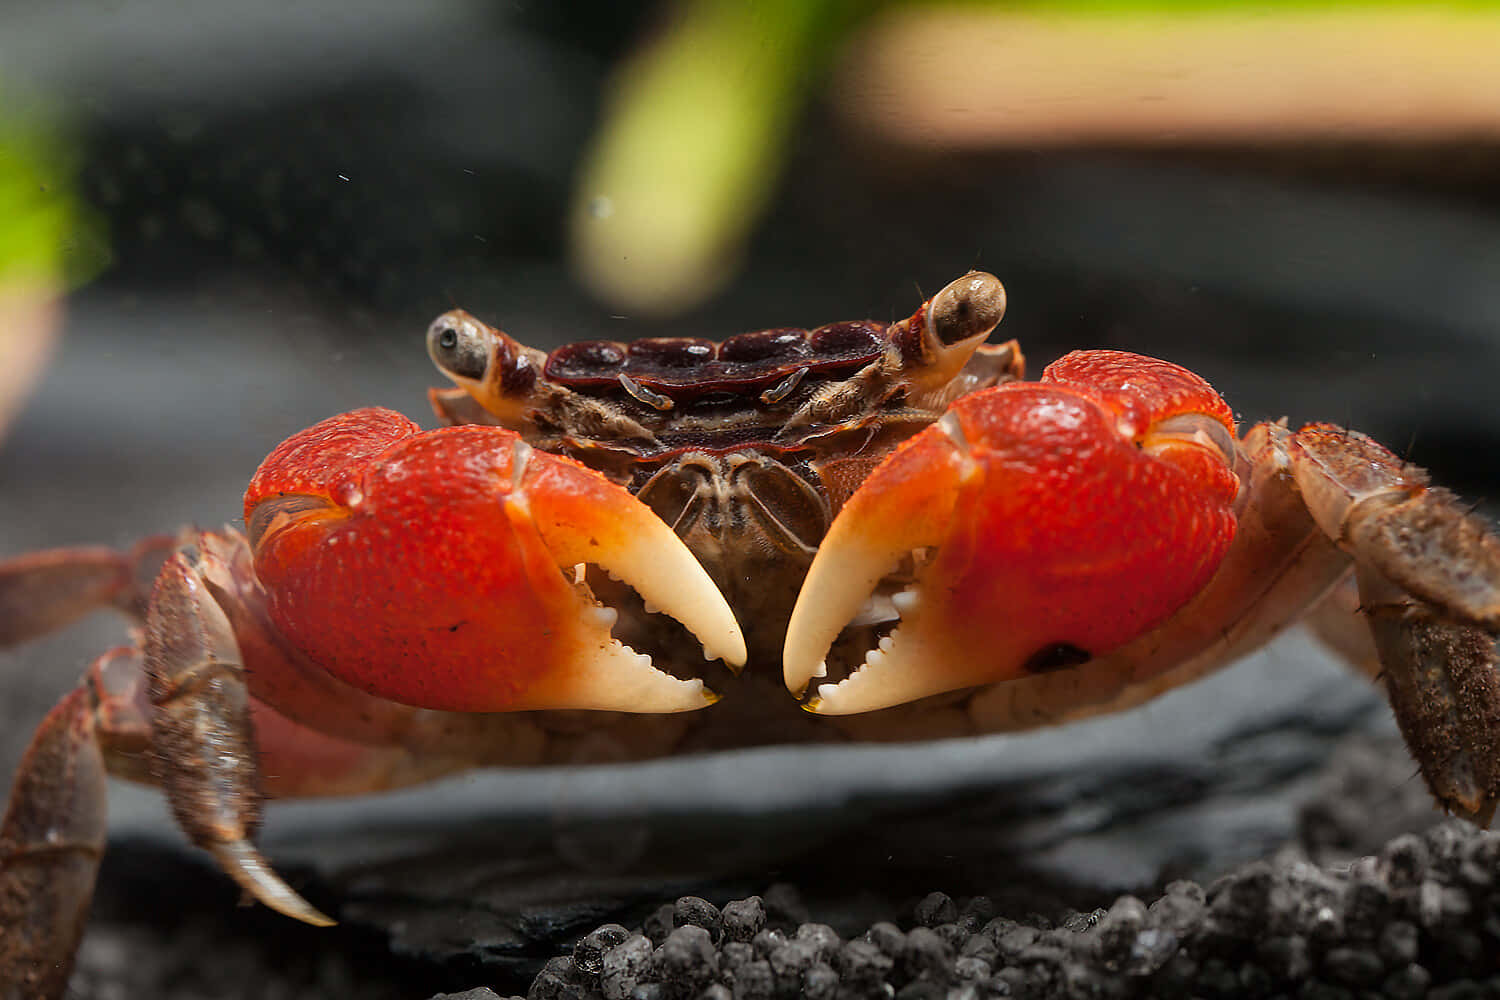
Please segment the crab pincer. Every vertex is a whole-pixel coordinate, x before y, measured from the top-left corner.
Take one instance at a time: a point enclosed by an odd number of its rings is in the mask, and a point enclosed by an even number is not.
[[[1009,680],[1082,662],[1115,649],[1168,618],[1205,584],[1221,562],[1233,537],[1237,493],[1235,432],[1228,406],[1201,378],[1173,364],[1117,352],[1071,353],[1048,368],[1038,383],[1008,383],[957,400],[939,421],[903,445],[874,471],[839,512],[807,575],[789,625],[784,656],[784,683],[796,694],[829,671],[825,657],[844,626],[859,617],[872,596],[889,598],[901,622],[840,682],[822,684],[804,707],[824,715],[863,712],[957,689]],[[908,559],[915,568],[901,578],[890,574]]]
[[[513,432],[495,427],[461,426],[426,432],[392,410],[364,409],[327,420],[287,440],[266,459],[246,492],[245,509],[257,576],[266,589],[269,615],[279,630],[313,661],[348,683],[380,697],[423,708],[485,712],[558,708],[670,713],[701,708],[716,700],[699,680],[680,680],[610,636],[616,612],[595,602],[583,579],[588,564],[614,575],[688,629],[710,654],[738,666],[746,659],[744,640],[732,612],[699,563],[665,524],[625,490],[567,458],[535,450]]]

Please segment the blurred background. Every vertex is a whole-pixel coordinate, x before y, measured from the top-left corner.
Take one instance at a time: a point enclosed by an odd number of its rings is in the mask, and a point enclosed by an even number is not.
[[[1072,347],[1121,347],[1175,359],[1209,377],[1246,421],[1332,419],[1370,432],[1482,505],[1499,496],[1500,413],[1494,404],[1500,334],[1500,12],[1485,3],[985,3],[692,0],[680,3],[274,0],[256,3],[93,0],[0,8],[0,422],[0,552],[84,542],[126,545],[141,534],[236,519],[244,482],[269,447],[313,420],[361,404],[394,406],[428,424],[423,327],[435,313],[460,305],[544,349],[570,340],[668,335],[723,337],[754,328],[902,316],[950,279],[975,266],[999,274],[1011,295],[1002,335],[1021,339],[1034,371]],[[0,745],[0,780],[9,775],[28,728],[119,628],[106,622],[0,656],[8,724]]]

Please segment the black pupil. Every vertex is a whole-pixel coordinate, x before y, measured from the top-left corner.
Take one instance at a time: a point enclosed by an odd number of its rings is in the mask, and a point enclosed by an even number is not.
[[[451,350],[457,345],[458,339],[458,333],[452,328],[446,328],[440,333],[439,340],[440,347],[446,350]]]

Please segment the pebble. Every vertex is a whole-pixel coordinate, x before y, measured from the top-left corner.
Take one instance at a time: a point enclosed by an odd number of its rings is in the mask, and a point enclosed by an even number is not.
[[[1395,920],[1385,926],[1381,931],[1377,941],[1377,949],[1387,965],[1392,968],[1398,968],[1415,961],[1418,957],[1420,945],[1419,932],[1415,925],[1405,920]]]
[[[602,956],[598,982],[601,993],[608,1000],[624,1000],[631,996],[642,978],[646,976],[650,967],[653,949],[650,939],[642,934],[634,934]]]
[[[606,924],[587,934],[575,945],[572,957],[577,969],[588,974],[598,975],[602,971],[604,955],[631,936],[629,931],[620,924]]]
[[[735,900],[725,904],[721,912],[722,928],[730,941],[748,942],[763,929],[766,921],[766,912],[762,897],[755,895],[742,900]]]
[[[1205,888],[1190,881],[1173,882],[1151,903],[1123,895],[1105,909],[1033,918],[999,913],[991,897],[975,896],[960,904],[943,892],[932,892],[913,906],[911,927],[881,921],[847,941],[829,924],[810,922],[807,906],[791,886],[772,886],[761,895],[722,903],[688,895],[655,910],[638,930],[608,923],[582,936],[570,953],[548,961],[532,982],[530,1000],[983,1000],[1067,995],[1115,1000],[1137,997],[1283,997],[1311,1000],[1376,997],[1446,1000],[1500,996],[1500,954],[1491,925],[1500,931],[1500,835],[1443,825],[1422,836],[1398,836],[1376,857],[1326,869],[1289,857],[1248,865]]]
[[[673,927],[696,926],[706,930],[715,943],[721,938],[723,929],[723,920],[720,910],[706,900],[693,896],[685,896],[678,899],[673,909]]]
[[[815,923],[804,923],[796,929],[795,940],[808,943],[814,950],[815,955],[821,962],[830,962],[837,953],[843,942],[833,928],[825,924]]]
[[[702,927],[689,925],[675,928],[652,955],[652,970],[673,995],[694,996],[716,979],[719,973],[718,956],[709,933]]]
[[[915,921],[919,926],[933,927],[939,924],[955,922],[958,917],[957,907],[951,897],[941,892],[933,892],[917,903],[914,912]]]

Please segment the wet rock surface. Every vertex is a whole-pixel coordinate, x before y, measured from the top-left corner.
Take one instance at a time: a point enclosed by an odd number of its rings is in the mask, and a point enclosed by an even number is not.
[[[393,998],[525,996],[547,1000],[650,1000],[806,997],[1173,996],[1444,997],[1495,996],[1500,980],[1500,836],[1432,817],[1417,783],[1398,784],[1410,768],[1397,741],[1375,736],[1354,738],[1333,754],[1288,843],[1219,877],[1162,878],[1128,894],[1026,872],[975,869],[969,856],[894,859],[884,874],[856,852],[832,853],[825,846],[754,878],[670,882],[573,873],[532,879],[530,903],[483,897],[477,906],[409,899],[405,907],[371,890],[370,871],[342,884],[314,867],[287,870],[288,877],[318,905],[337,909],[344,923],[333,931],[302,928],[256,907],[235,907],[235,893],[215,871],[150,841],[114,844],[70,996],[81,998]],[[909,843],[925,822],[914,818],[869,831],[874,842],[889,833]],[[548,901],[541,890],[582,883],[584,897]],[[992,893],[965,896],[959,886],[995,885]],[[1388,836],[1392,823],[1421,830]]]

